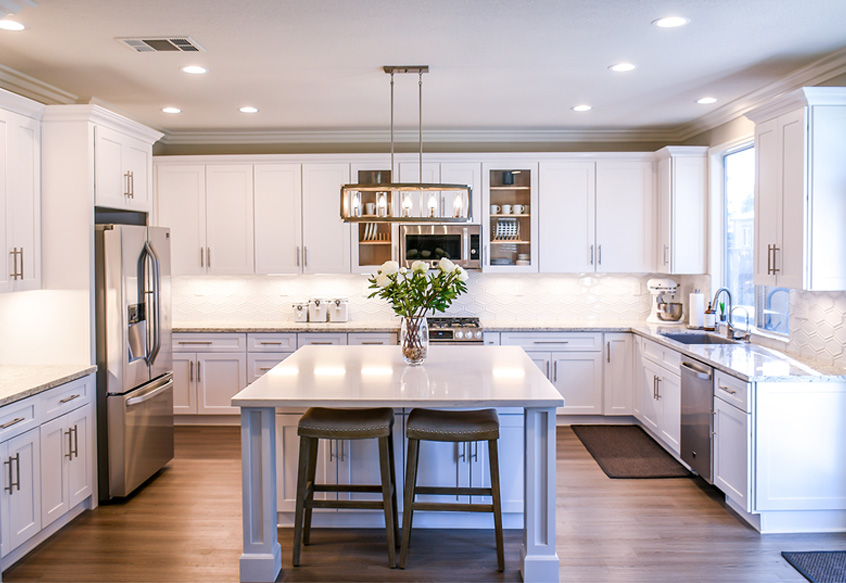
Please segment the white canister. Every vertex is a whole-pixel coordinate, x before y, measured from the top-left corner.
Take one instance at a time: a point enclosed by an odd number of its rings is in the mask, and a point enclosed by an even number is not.
[[[309,317],[309,321],[314,322],[326,322],[328,319],[328,300],[321,298],[311,298],[308,307]]]
[[[346,322],[349,320],[348,305],[348,298],[334,298],[329,301],[328,308],[329,322]]]
[[[294,312],[294,316],[295,322],[308,322],[309,310],[308,308],[309,306],[308,302],[301,302],[299,303],[295,303],[292,305]]]

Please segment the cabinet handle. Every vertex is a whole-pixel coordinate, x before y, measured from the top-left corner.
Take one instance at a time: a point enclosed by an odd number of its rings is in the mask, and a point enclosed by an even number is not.
[[[206,247],[206,263],[208,268],[211,268],[211,262],[210,251],[210,247]]]
[[[193,361],[189,361],[189,382],[193,382],[194,378],[194,363]]]
[[[383,342],[375,341],[364,341],[360,343],[362,344],[360,345],[381,345],[385,344]]]
[[[183,345],[210,345],[214,342],[210,341],[179,341],[178,344]]]
[[[69,428],[65,433],[68,438],[68,453],[66,453],[64,457],[68,458],[69,460],[73,458],[73,430]]]
[[[663,264],[666,265],[668,264],[668,245],[665,244],[664,247],[664,255]]]
[[[594,246],[592,243],[590,246],[590,265],[594,265]]]
[[[24,269],[25,265],[24,258],[24,249],[22,246],[19,251],[20,263],[20,279],[23,280],[24,278]]]
[[[263,345],[280,345],[283,343],[280,341],[261,341],[260,344]]]
[[[334,343],[327,341],[313,341],[308,344],[312,345],[333,345]]]
[[[267,371],[271,370],[272,367],[259,367],[259,370],[262,371]]]
[[[204,251],[203,247],[200,247],[200,253],[201,267],[205,267],[204,256]]]
[[[4,463],[9,465],[9,485],[3,489],[9,492],[10,496],[13,494],[13,488],[19,491],[20,489],[20,455],[18,452],[14,457],[10,456],[8,460]],[[16,478],[13,478],[12,462],[14,461],[15,465],[15,474]]]
[[[660,388],[662,380],[660,377],[656,377],[656,391],[657,399],[659,400],[662,398],[660,390]]]
[[[727,387],[722,385],[718,385],[720,389],[728,393],[733,395],[737,393],[737,391],[735,390],[733,390]]]
[[[471,459],[478,461],[478,453],[479,443],[477,442],[472,442],[470,443],[471,453]],[[475,444],[475,453],[473,453],[474,449],[473,447]]]
[[[17,279],[17,248],[14,249],[8,253],[12,256],[13,263],[13,267],[12,272],[8,276],[13,279]]]
[[[557,360],[555,361],[553,361],[553,382],[557,382]]]
[[[607,342],[607,352],[606,350],[607,358],[607,363],[610,363],[611,361],[611,351],[610,342],[611,341]]]
[[[131,171],[129,172],[130,178],[130,197],[134,199],[134,173],[135,172]]]
[[[1,425],[0,424],[0,429],[5,429],[17,424],[25,420],[25,418],[23,417],[18,417],[8,422]]]
[[[78,427],[75,423],[73,430],[74,434],[74,448],[73,452],[75,457],[78,458]]]
[[[653,376],[653,399],[654,401],[657,397],[656,398],[657,390],[657,378],[654,374]]]
[[[14,482],[13,483],[12,464],[12,456],[8,460],[4,461],[4,465],[8,465],[8,484],[10,485],[4,487],[5,492],[6,490],[11,496],[13,492],[12,489]]]
[[[550,376],[550,363],[547,359],[546,364],[546,371],[545,375],[548,379]]]
[[[201,362],[199,361],[197,361],[197,381],[198,383],[201,382]]]
[[[70,396],[60,400],[59,403],[62,404],[69,402],[78,398],[82,395],[79,394],[74,394]]]
[[[345,440],[340,440],[340,460],[341,462],[345,461]]]
[[[601,266],[601,243],[597,248],[597,264]]]
[[[767,275],[771,275],[772,273],[772,245],[768,243],[767,270]]]
[[[300,268],[300,247],[296,245],[295,250],[295,254],[296,266]]]
[[[570,342],[568,341],[561,340],[558,340],[554,341],[533,341],[533,344],[538,344],[542,345],[547,344],[567,344]]]
[[[124,180],[124,193],[123,193],[125,197],[129,197],[130,195],[130,190],[129,177],[130,173],[128,171],[123,174]]]
[[[308,246],[304,246],[303,249],[303,265],[304,267],[308,267],[307,247]]]
[[[772,270],[774,275],[779,273],[781,271],[780,270],[777,266],[779,262],[778,263],[777,256],[778,258],[777,253],[780,253],[780,248],[775,245],[773,245],[773,266]]]

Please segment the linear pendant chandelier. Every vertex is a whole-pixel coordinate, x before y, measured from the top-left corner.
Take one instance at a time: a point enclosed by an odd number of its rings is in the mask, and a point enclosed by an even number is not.
[[[408,183],[348,184],[341,187],[341,217],[344,222],[357,222],[438,223],[469,222],[472,216],[471,201],[471,189],[469,185],[433,183],[422,183],[422,75],[430,69],[425,66],[383,66],[384,72],[390,74],[391,100],[390,138],[391,146],[391,169],[395,171],[394,158],[394,74],[418,74],[419,146],[419,183]]]

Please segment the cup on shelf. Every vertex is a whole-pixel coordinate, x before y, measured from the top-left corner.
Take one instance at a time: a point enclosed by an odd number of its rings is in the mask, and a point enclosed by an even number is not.
[[[508,204],[505,204],[501,206],[502,212],[502,214],[511,214],[512,212],[512,205]]]
[[[376,208],[376,204],[373,202],[367,202],[369,203],[365,203],[365,208],[367,216],[368,215],[375,215]]]
[[[522,205],[523,211],[522,209],[522,213],[527,215],[530,214],[529,205]]]
[[[515,204],[512,208],[514,214],[523,214],[525,211],[525,205],[519,204]]]
[[[500,205],[492,204],[490,206],[490,214],[492,215],[496,215],[500,213],[501,209]]]

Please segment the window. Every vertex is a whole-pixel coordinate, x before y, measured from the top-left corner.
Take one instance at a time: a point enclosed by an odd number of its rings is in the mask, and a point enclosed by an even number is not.
[[[729,289],[733,297],[735,313],[733,320],[738,326],[744,326],[747,319],[741,320],[744,309],[750,323],[760,330],[786,335],[788,331],[789,290],[785,288],[754,285],[754,191],[755,163],[754,148],[748,144],[723,154],[725,243],[723,262],[724,286]],[[720,306],[714,306],[718,313]]]

